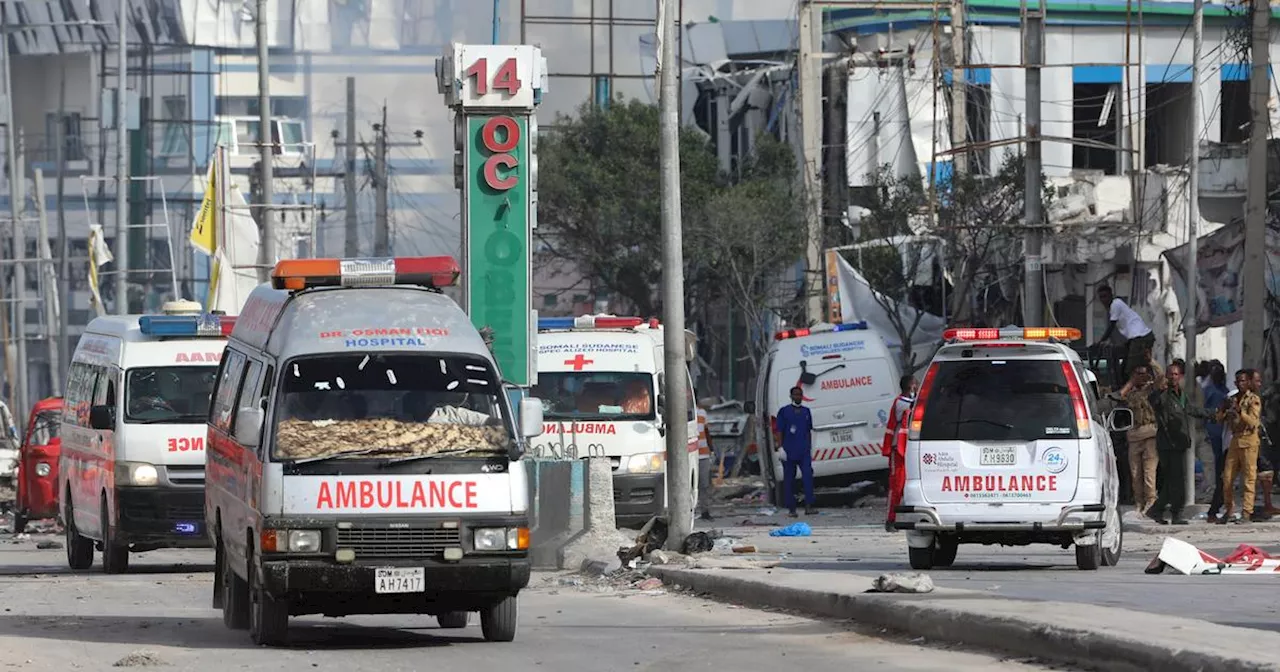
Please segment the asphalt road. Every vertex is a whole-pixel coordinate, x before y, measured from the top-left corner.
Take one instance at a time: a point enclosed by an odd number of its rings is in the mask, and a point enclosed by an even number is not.
[[[164,669],[200,672],[286,669],[407,671],[412,670],[466,669],[471,672],[546,669],[571,671],[632,670],[758,670],[779,668],[805,670],[1041,670],[1050,668],[993,656],[867,637],[839,624],[741,608],[662,591],[643,592],[568,586],[557,576],[539,575],[521,598],[520,630],[515,644],[485,644],[475,624],[462,631],[440,631],[429,617],[296,618],[291,622],[291,646],[280,649],[255,648],[244,633],[224,630],[219,613],[208,607],[212,554],[195,551],[158,551],[134,557],[131,574],[106,576],[98,568],[77,574],[67,570],[61,549],[36,550],[36,539],[10,540],[6,534],[0,543],[0,670],[101,670],[162,665]]]
[[[977,591],[1017,599],[1077,602],[1200,619],[1225,625],[1280,631],[1280,574],[1203,576],[1187,576],[1171,573],[1148,575],[1143,572],[1169,533],[1221,558],[1241,544],[1252,544],[1280,557],[1280,522],[1248,525],[1164,527],[1155,534],[1125,533],[1125,551],[1118,566],[1092,571],[1076,570],[1073,550],[1047,546],[1008,547],[961,545],[953,568],[936,568],[927,572],[937,586]],[[793,521],[782,517],[758,515],[754,508],[722,511],[720,519],[711,523],[743,543],[756,545],[759,558],[784,558],[784,567],[825,571],[846,571],[870,574],[910,571],[904,535],[884,532],[882,507],[871,501],[865,508],[822,510],[823,515],[807,518],[815,531],[809,538],[771,538],[766,524],[784,525]],[[747,519],[753,526],[741,525]]]

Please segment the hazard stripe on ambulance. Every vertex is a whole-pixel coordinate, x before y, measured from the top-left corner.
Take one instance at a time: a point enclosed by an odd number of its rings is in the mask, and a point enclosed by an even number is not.
[[[844,446],[837,448],[826,448],[815,450],[812,454],[812,461],[826,461],[880,455],[882,450],[878,444],[860,444],[851,446]]]

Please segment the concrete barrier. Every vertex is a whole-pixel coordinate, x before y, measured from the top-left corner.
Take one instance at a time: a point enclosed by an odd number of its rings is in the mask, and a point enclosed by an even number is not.
[[[584,561],[590,559],[616,561],[616,550],[630,539],[616,530],[611,460],[603,457],[568,460],[533,458],[526,457],[531,501],[531,561],[535,569],[579,569]]]

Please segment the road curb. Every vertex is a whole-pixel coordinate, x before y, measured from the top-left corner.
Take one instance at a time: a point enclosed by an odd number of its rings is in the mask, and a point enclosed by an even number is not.
[[[815,616],[846,619],[915,636],[1063,662],[1124,671],[1199,672],[1230,669],[1234,672],[1277,672],[1280,667],[1272,652],[1280,650],[1280,634],[1174,617],[1083,604],[1013,600],[970,591],[940,589],[928,595],[896,595],[864,592],[870,585],[870,577],[831,572],[796,570],[749,571],[680,569],[654,565],[647,571],[665,582],[751,606],[788,609]]]

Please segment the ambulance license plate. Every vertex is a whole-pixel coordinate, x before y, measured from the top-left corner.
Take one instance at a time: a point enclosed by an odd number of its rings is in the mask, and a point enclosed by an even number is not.
[[[423,568],[376,568],[375,582],[375,592],[379,594],[408,593],[417,593],[424,592],[425,574]]]
[[[1016,465],[1017,461],[1016,449],[1013,447],[981,447],[980,466],[1011,466]]]
[[[853,437],[853,433],[851,429],[846,429],[842,430],[834,430],[830,432],[831,441],[836,444],[847,444],[852,442]]]

